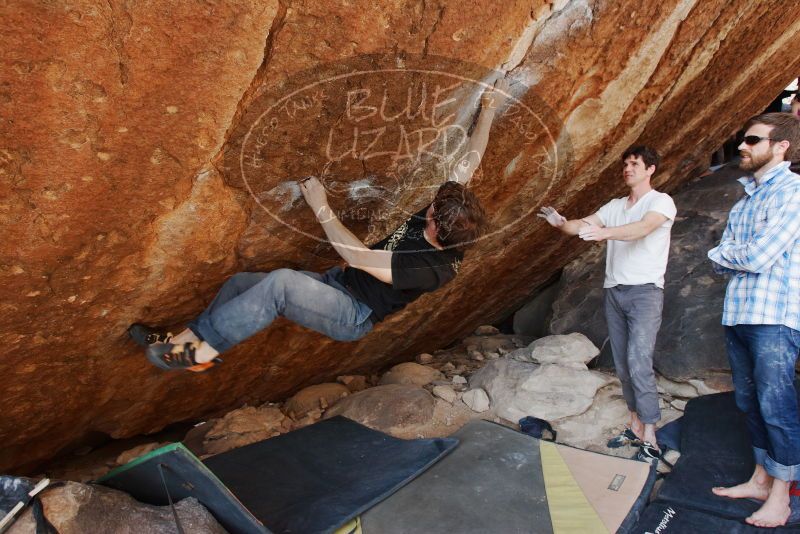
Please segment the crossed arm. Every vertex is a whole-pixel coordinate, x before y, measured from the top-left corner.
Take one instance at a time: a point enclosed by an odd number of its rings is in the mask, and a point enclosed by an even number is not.
[[[538,216],[546,219],[548,223],[569,235],[577,235],[585,241],[601,241],[608,240],[631,241],[642,239],[654,231],[667,221],[668,217],[658,212],[648,211],[640,221],[614,227],[606,227],[597,213],[581,219],[569,220],[559,214],[554,208],[548,206],[542,208]]]
[[[708,252],[708,256],[714,263],[714,270],[721,274],[735,272],[763,273],[768,271],[773,265],[800,237],[800,187],[798,189],[780,198],[764,225],[745,241],[736,241],[729,219],[719,245]]]

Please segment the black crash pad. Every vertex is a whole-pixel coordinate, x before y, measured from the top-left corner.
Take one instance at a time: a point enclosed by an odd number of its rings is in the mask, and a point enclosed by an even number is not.
[[[655,501],[658,506],[670,506],[678,512],[692,511],[729,520],[739,525],[737,532],[758,532],[755,528],[745,524],[743,520],[759,508],[761,503],[746,499],[732,499],[716,496],[710,490],[716,486],[731,486],[747,480],[752,474],[754,467],[752,450],[744,416],[736,406],[733,392],[729,392],[698,397],[688,402],[681,423],[681,455],[672,472],[666,478]],[[793,513],[787,525],[800,525],[800,498],[792,497]],[[685,532],[702,532],[686,530]]]
[[[749,525],[737,519],[724,518],[720,516],[675,505],[656,502],[647,507],[640,521],[634,530],[633,534],[740,534],[799,534],[800,530],[796,527],[766,528],[757,528]]]
[[[231,534],[245,534],[266,532],[307,534],[332,532],[409,482],[453,449],[459,442],[453,438],[401,440],[373,430],[343,417],[335,417],[289,433],[213,456],[202,463],[180,444],[168,446],[118,469],[101,479],[101,483],[128,492],[141,501],[162,505],[167,503],[159,469],[162,465],[173,501],[190,496],[197,497]]]

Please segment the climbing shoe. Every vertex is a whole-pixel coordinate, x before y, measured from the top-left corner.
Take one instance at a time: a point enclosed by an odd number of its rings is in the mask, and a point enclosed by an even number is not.
[[[172,339],[173,335],[169,332],[165,332],[149,327],[145,325],[136,323],[130,326],[128,330],[128,334],[135,343],[145,348],[156,343],[167,343]]]
[[[146,355],[149,361],[155,366],[165,370],[177,370],[181,369],[196,372],[202,372],[207,370],[216,364],[223,362],[219,357],[209,362],[205,363],[198,363],[195,359],[197,345],[192,342],[187,342],[183,344],[160,343],[148,346],[146,350]]]
[[[608,441],[607,446],[609,448],[618,448],[630,445],[639,446],[643,443],[630,428],[625,428],[619,435]]]

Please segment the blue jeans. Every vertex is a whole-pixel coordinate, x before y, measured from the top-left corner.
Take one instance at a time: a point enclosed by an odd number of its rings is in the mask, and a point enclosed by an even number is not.
[[[725,327],[727,350],[731,366],[737,407],[744,413],[753,448],[756,463],[763,466],[770,475],[784,481],[800,480],[800,416],[794,384],[795,366],[800,346],[800,331],[781,325],[736,325]]]
[[[374,326],[370,318],[372,310],[365,304],[355,299],[336,279],[342,268],[335,267],[321,274],[287,269],[279,269],[268,273],[244,272],[236,274],[227,280],[209,306],[188,326],[195,334],[221,353],[270,325],[277,316],[282,316],[296,323],[340,341],[354,341],[366,335]]]

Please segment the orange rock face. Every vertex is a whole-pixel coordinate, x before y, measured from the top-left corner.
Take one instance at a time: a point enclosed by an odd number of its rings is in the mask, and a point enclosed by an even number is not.
[[[228,1],[188,3],[77,1],[58,3],[29,2],[0,5],[0,221],[5,237],[0,244],[0,471],[24,470],[98,432],[117,438],[155,431],[171,422],[196,418],[247,402],[281,399],[302,387],[348,373],[369,372],[445,344],[509,313],[552,273],[582,251],[533,217],[539,206],[552,203],[570,217],[584,215],[623,190],[617,160],[636,141],[654,145],[665,155],[657,186],[672,191],[733,131],[767,104],[800,70],[800,57],[789,52],[800,37],[799,3],[668,0],[663,2],[443,0],[422,2]],[[204,375],[163,373],[151,367],[124,335],[131,321],[178,325],[198,314],[230,273],[284,266],[320,271],[338,261],[292,182],[309,173],[323,177],[334,207],[359,236],[371,243],[424,204],[460,157],[484,82],[495,72],[508,73],[513,97],[496,119],[486,157],[472,185],[492,216],[492,233],[469,253],[455,282],[389,318],[359,343],[336,343],[282,320],[225,355],[225,364]]]

